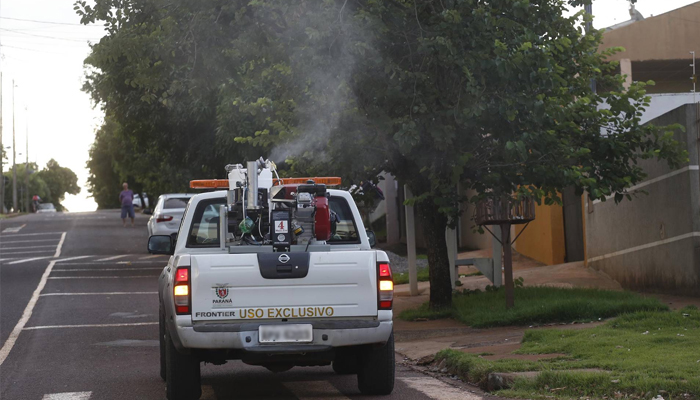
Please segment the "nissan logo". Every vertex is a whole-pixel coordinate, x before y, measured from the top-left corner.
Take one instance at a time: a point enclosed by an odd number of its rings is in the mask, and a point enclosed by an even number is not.
[[[278,258],[279,262],[283,263],[287,263],[290,259],[290,258],[291,257],[286,254],[281,254]]]

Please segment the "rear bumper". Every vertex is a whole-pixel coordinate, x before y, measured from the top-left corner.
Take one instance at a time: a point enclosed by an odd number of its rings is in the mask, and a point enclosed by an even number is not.
[[[177,228],[173,228],[165,226],[163,223],[155,223],[150,226],[151,234],[152,235],[172,235],[170,234],[175,233],[179,230]]]
[[[359,345],[385,343],[390,337],[393,327],[393,321],[363,321],[345,320],[343,321],[320,321],[310,322],[313,326],[313,342],[299,345],[285,344],[260,344],[258,340],[258,328],[261,323],[227,324],[204,324],[191,327],[176,327],[178,340],[174,341],[179,350],[188,349],[222,349],[241,350],[248,352],[275,354],[302,351],[307,352],[324,351],[330,348]]]

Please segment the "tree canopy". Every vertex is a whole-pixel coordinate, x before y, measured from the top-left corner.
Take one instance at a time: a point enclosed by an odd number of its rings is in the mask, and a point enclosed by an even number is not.
[[[65,210],[61,203],[65,198],[65,194],[78,194],[81,190],[77,183],[78,180],[76,174],[68,168],[62,167],[52,158],[41,171],[36,163],[29,163],[29,194],[30,200],[34,195],[38,195],[42,200],[42,202],[53,203],[59,211]],[[26,190],[25,180],[27,169],[27,164],[16,164],[16,171],[17,179],[18,205],[21,210],[27,212],[24,209],[24,201],[23,194],[28,192]],[[4,171],[5,180],[4,203],[9,210],[12,206],[12,168],[8,171]]]
[[[455,187],[475,189],[479,196],[502,194],[529,195],[548,203],[557,202],[560,189],[572,186],[594,198],[622,200],[627,188],[644,179],[644,171],[634,162],[641,158],[659,157],[674,167],[686,157],[668,130],[640,124],[641,111],[648,103],[643,83],[635,83],[626,91],[615,64],[604,61],[615,49],[599,52],[602,31],[583,32],[584,13],[565,16],[566,6],[585,3],[580,0],[358,0],[354,1],[264,0],[148,0],[97,0],[93,6],[79,0],[75,6],[84,23],[102,21],[110,33],[92,48],[85,88],[106,113],[106,123],[98,134],[90,163],[93,196],[109,175],[109,163],[118,174],[130,174],[151,192],[182,189],[189,179],[223,176],[223,165],[267,155],[290,172],[337,175],[358,180],[387,170],[412,189],[428,242],[432,307],[446,306],[452,301],[444,229],[459,213],[459,204],[472,199],[462,198]],[[590,86],[593,79],[605,90],[595,93]]]

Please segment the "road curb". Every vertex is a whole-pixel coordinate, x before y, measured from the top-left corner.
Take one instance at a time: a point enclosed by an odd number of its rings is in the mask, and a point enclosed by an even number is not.
[[[459,328],[448,328],[432,329],[410,330],[406,330],[394,331],[395,339],[398,342],[405,342],[417,340],[441,337],[458,336],[466,335],[474,332],[475,330],[469,327],[463,327]]]

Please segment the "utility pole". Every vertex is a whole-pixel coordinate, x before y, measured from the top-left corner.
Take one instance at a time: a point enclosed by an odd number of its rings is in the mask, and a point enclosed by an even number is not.
[[[0,185],[0,214],[4,214],[5,204],[5,194],[4,169],[2,156],[4,153],[4,146],[2,143],[2,127],[3,129],[2,120],[2,114],[3,109],[2,104],[2,73],[0,70],[0,178],[2,179],[2,183]],[[0,48],[0,59],[1,57],[1,46]]]
[[[586,14],[588,14],[591,18],[593,17],[592,8],[592,1],[588,4],[584,5],[584,9]],[[596,93],[597,90],[596,83],[595,79],[591,79],[590,86],[593,93]],[[592,22],[587,22],[585,27],[586,33],[589,33],[592,29]]]
[[[693,87],[692,91],[694,95],[694,104],[696,101],[696,85],[697,81],[696,68],[696,56],[695,51],[690,51],[691,56],[692,54],[693,62],[689,65],[693,68],[693,73],[691,79],[693,83]]]
[[[5,188],[3,159],[2,155],[4,154],[4,146],[2,140],[2,127],[3,129],[2,120],[3,109],[2,106],[2,73],[0,70],[0,178],[2,179],[2,183],[0,185],[0,214],[4,214],[5,206]],[[2,47],[0,42],[0,61],[2,58]],[[2,9],[0,3],[0,16]]]
[[[13,178],[13,208],[14,212],[18,212],[18,206],[16,172],[16,145],[15,122],[15,82],[13,78],[12,83],[12,102],[13,124]]]
[[[25,212],[30,213],[29,203],[30,204],[29,177],[30,173],[29,168],[29,158],[28,154],[29,140],[29,133],[28,124],[29,122],[28,109],[25,105],[26,125],[26,148],[25,153],[26,157],[25,168]]]

